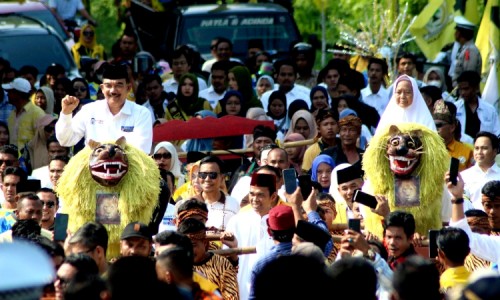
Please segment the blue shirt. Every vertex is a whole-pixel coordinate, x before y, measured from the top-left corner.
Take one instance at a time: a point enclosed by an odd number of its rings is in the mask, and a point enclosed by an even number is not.
[[[308,213],[308,222],[317,226],[324,230],[324,231],[330,235],[330,233],[325,221],[321,219],[317,211],[312,211]],[[324,252],[325,257],[328,257],[332,250],[334,246],[333,241],[334,240],[330,239],[325,247]]]

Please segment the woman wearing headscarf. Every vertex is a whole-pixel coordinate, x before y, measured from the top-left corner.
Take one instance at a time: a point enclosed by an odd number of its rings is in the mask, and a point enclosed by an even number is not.
[[[32,101],[36,106],[38,106],[44,110],[46,114],[53,115],[54,113],[54,108],[55,100],[54,93],[51,88],[46,86],[42,86],[36,91],[35,96]]]
[[[283,141],[284,136],[288,130],[289,123],[287,119],[287,110],[286,95],[282,91],[276,90],[278,91],[273,91],[269,97],[268,105],[267,110],[267,114],[270,118],[274,120],[274,123],[278,134],[278,138]]]
[[[79,70],[81,68],[80,61],[82,57],[87,57],[99,60],[107,60],[103,45],[97,43],[96,38],[94,25],[86,24],[82,26],[79,40],[71,49],[71,53]]]
[[[192,139],[188,140],[185,144],[185,149],[182,149],[186,152],[199,151],[212,151],[213,147],[212,146],[213,142],[213,138],[203,138],[201,139]],[[203,118],[210,117],[217,118],[217,115],[213,112],[209,110],[203,110],[196,113],[195,112],[195,117],[201,119],[205,119]]]
[[[306,140],[310,139],[314,139],[317,135],[317,127],[314,118],[311,113],[307,110],[299,110],[292,117],[290,126],[286,135],[285,138],[290,134],[296,132],[294,133],[299,133],[303,135]]]
[[[304,155],[307,146],[303,145],[305,146],[289,147],[285,148],[286,152],[287,152],[289,161],[291,165],[296,171],[298,175],[302,175],[302,170],[301,168]],[[290,142],[296,142],[303,141],[306,139],[301,134],[297,133],[291,133],[291,134],[287,136],[284,140],[285,143]]]
[[[171,172],[175,178],[175,187],[181,186],[184,182],[184,176],[181,171],[182,164],[178,157],[178,153],[175,147],[172,143],[168,142],[159,142],[155,147],[153,153],[153,158],[160,169],[164,169]]]
[[[322,192],[329,192],[330,187],[331,183],[331,174],[334,168],[335,168],[335,164],[332,158],[328,155],[320,154],[313,161],[311,171],[311,180],[319,183],[322,188]]]
[[[441,68],[437,67],[430,67],[425,73],[423,78],[423,82],[429,86],[435,86],[439,88],[441,90],[442,94],[442,98],[446,101],[450,101],[452,99],[447,99],[451,96],[450,95],[447,90],[446,79],[443,72]]]
[[[416,80],[406,75],[402,75],[398,77],[393,85],[393,91],[392,96],[381,118],[376,130],[376,134],[382,130],[386,130],[391,125],[397,125],[401,123],[417,123],[426,126],[431,130],[436,131],[435,123],[423,97],[418,88]]]
[[[194,116],[196,112],[203,110],[212,110],[210,103],[205,99],[198,96],[199,92],[198,79],[194,74],[188,73],[180,77],[176,98],[173,103],[168,105],[165,114],[165,119],[170,120],[176,119],[179,120],[187,120]]]
[[[55,122],[58,120],[53,116],[47,114],[37,120],[36,125],[36,133],[34,137],[26,144],[26,148],[28,152],[30,165],[32,170],[48,165],[49,161],[49,157],[47,147],[47,141],[50,136],[54,134]]]
[[[228,85],[231,90],[235,90],[241,93],[243,97],[245,105],[244,107],[245,111],[252,107],[262,107],[262,103],[260,101],[257,97],[252,86],[252,80],[251,75],[249,71],[246,67],[242,66],[237,66],[230,69],[228,73]]]
[[[316,116],[317,112],[322,109],[326,109],[329,108],[329,103],[328,105],[329,98],[327,90],[322,86],[317,86],[313,87],[310,92],[311,109],[310,110],[313,115]]]
[[[221,111],[218,115],[218,117],[222,117],[226,115],[246,116],[245,103],[245,99],[239,91],[234,90],[230,90],[225,93],[223,98],[219,102],[220,107]]]
[[[271,76],[267,75],[261,75],[257,81],[255,90],[256,90],[257,95],[258,99],[266,92],[274,89],[274,81]]]

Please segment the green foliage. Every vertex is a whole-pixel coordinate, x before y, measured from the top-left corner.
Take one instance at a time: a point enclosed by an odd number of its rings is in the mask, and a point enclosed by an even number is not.
[[[114,4],[114,0],[89,0],[90,4],[90,14],[96,19],[98,23],[98,27],[96,29],[96,34],[98,42],[102,44],[105,48],[105,50],[109,59],[111,56],[111,50],[112,46],[120,36],[122,32],[121,24],[118,23],[117,13],[117,9]]]

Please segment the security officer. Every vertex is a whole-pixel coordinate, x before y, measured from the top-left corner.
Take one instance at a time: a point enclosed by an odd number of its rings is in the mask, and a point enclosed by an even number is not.
[[[452,76],[453,84],[454,88],[457,84],[457,79],[460,74],[465,71],[474,71],[481,75],[482,62],[481,55],[473,40],[476,26],[462,16],[456,16],[454,20],[456,24],[455,31],[455,39],[460,45],[456,59],[454,72]]]

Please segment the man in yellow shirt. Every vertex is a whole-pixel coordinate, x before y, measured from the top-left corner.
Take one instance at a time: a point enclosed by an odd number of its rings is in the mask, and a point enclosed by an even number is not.
[[[28,80],[21,78],[17,78],[7,84],[3,84],[2,88],[7,91],[8,95],[9,103],[13,105],[15,108],[10,114],[8,118],[8,125],[10,133],[10,144],[16,145],[19,149],[23,149],[24,145],[32,139],[36,132],[36,123],[38,119],[45,115],[45,112],[39,107],[35,105],[30,101],[31,85]]]
[[[457,125],[456,110],[454,104],[446,102],[442,100],[437,100],[434,106],[433,116],[438,134],[442,137],[444,141],[450,156],[457,158],[460,162],[459,167],[460,172],[468,168],[473,165],[473,152],[471,148],[460,142],[460,131]]]
[[[462,229],[450,227],[440,229],[437,239],[438,255],[438,259],[442,265],[444,265],[446,269],[441,275],[440,280],[441,289],[445,292],[451,288],[466,284],[470,274],[464,266],[465,259],[470,252],[469,243],[469,239],[466,233]]]

